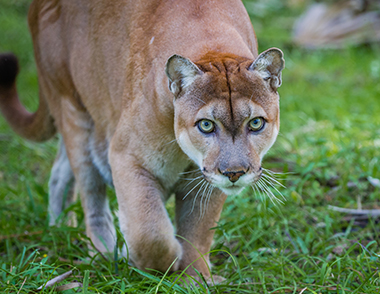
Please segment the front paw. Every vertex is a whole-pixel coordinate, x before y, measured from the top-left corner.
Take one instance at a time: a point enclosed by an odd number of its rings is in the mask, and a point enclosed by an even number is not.
[[[194,275],[184,275],[180,274],[180,278],[179,279],[178,284],[185,288],[192,287],[198,287],[201,285],[208,284],[206,285],[212,286],[220,284],[227,280],[224,277],[217,275],[204,276],[200,274]]]
[[[163,273],[168,272],[166,271],[173,272],[178,271],[180,267],[180,263],[182,255],[182,248],[178,241],[174,238],[171,240],[165,240],[164,243],[156,241],[156,242],[153,241],[148,244],[145,241],[144,244],[138,244],[139,242],[134,243],[130,242],[123,247],[122,254],[124,257],[129,258],[128,263],[133,266],[145,271],[159,271]]]

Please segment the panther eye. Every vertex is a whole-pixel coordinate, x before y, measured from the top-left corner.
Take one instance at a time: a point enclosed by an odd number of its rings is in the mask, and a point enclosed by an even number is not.
[[[252,131],[257,132],[264,128],[265,122],[265,120],[264,119],[260,117],[257,117],[253,119],[249,122],[249,129]]]
[[[214,131],[215,127],[213,122],[209,120],[205,119],[198,121],[198,127],[201,132],[206,133],[210,133]]]

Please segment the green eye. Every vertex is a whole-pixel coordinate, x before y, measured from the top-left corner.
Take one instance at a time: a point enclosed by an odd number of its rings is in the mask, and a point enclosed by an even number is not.
[[[260,117],[257,117],[253,119],[249,122],[249,128],[250,130],[255,132],[259,131],[264,127],[265,123],[264,119]]]
[[[209,120],[205,119],[204,119],[200,121],[199,120],[198,126],[199,130],[204,133],[210,133],[215,130],[214,129],[215,127],[213,122]]]

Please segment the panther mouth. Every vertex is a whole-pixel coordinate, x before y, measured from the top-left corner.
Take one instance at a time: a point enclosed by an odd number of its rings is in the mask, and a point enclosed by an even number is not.
[[[203,179],[205,180],[213,186],[219,189],[227,195],[230,196],[234,196],[239,194],[246,188],[255,185],[260,179],[262,175],[262,171],[260,174],[250,174],[243,177],[235,182],[230,181],[226,176],[216,174],[208,175],[202,172]]]

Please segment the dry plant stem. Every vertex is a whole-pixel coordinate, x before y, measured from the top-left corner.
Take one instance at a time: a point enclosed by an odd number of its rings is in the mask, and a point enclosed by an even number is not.
[[[365,215],[375,217],[380,216],[380,210],[378,209],[366,209],[362,210],[356,209],[348,209],[330,205],[329,204],[328,209],[339,212],[355,215]]]
[[[37,287],[37,291],[39,291],[46,288],[53,286],[57,283],[61,282],[67,278],[72,274],[72,270],[69,271],[65,273],[60,275],[61,276],[56,277],[49,281],[44,285],[43,285],[38,288]]]
[[[18,294],[19,294],[23,287],[26,281],[27,277],[25,277],[25,278],[21,286],[21,287],[17,293]]]

